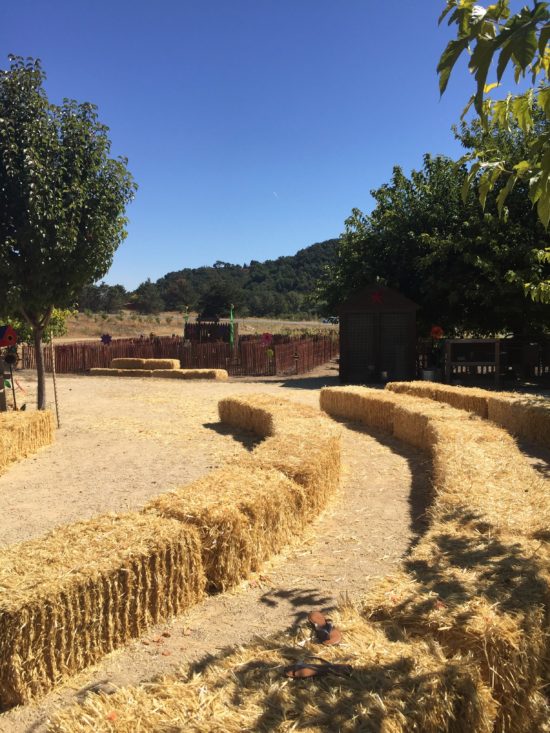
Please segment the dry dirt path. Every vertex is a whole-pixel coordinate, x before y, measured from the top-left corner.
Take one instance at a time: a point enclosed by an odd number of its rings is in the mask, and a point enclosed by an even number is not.
[[[372,436],[355,426],[343,426],[343,477],[341,489],[326,511],[312,523],[305,537],[233,592],[211,597],[170,623],[157,628],[71,680],[65,688],[53,692],[37,705],[25,706],[0,715],[1,733],[43,732],[45,720],[55,708],[75,701],[91,686],[133,684],[176,669],[183,663],[216,654],[229,645],[248,642],[252,637],[288,628],[301,621],[311,608],[333,609],[342,595],[356,602],[374,579],[389,572],[406,551],[414,534],[413,517],[422,512],[422,499],[429,484],[426,460],[417,453],[386,437]],[[89,515],[107,507],[118,511],[125,506],[137,507],[149,496],[202,473],[223,460],[223,456],[246,450],[242,438],[216,429],[215,405],[221,396],[237,392],[266,392],[317,405],[319,385],[332,381],[326,374],[292,383],[273,380],[260,384],[248,381],[215,384],[158,382],[139,385],[132,379],[115,386],[111,380],[69,377],[60,381],[65,421],[57,445],[11,469],[0,481],[0,494],[4,503],[8,486],[13,510],[24,493],[27,497],[27,511],[33,517],[26,529],[21,517],[12,536],[31,536],[61,521],[70,521],[82,513]],[[140,459],[147,444],[164,458],[145,461],[158,467],[154,472],[144,465],[138,472],[132,463]],[[97,465],[108,441],[110,448],[109,470],[88,478],[89,467]],[[32,503],[33,490],[39,490],[41,503],[51,490],[49,513]],[[146,442],[130,432],[143,430],[142,418],[149,425]],[[43,475],[52,475],[45,488],[35,486]],[[143,418],[144,405],[162,405]],[[8,526],[4,511],[0,512],[0,527]],[[167,427],[167,438],[160,439],[161,423]],[[132,491],[123,487],[133,477]],[[166,441],[166,456],[159,448]],[[170,454],[177,454],[172,464]]]

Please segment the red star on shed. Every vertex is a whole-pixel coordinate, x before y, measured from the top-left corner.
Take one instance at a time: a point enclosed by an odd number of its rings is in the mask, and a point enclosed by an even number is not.
[[[382,292],[380,291],[374,291],[371,295],[371,303],[380,305],[383,303]]]

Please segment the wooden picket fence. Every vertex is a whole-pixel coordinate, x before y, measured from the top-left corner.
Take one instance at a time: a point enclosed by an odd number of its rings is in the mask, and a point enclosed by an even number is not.
[[[115,339],[108,345],[92,342],[77,342],[55,345],[55,365],[57,373],[82,373],[94,367],[109,367],[112,359],[120,357],[133,358],[180,358],[181,368],[224,368],[233,376],[261,376],[303,374],[329,361],[339,354],[338,337],[321,335],[309,337],[287,337],[268,345],[260,339],[239,340],[233,351],[228,343],[200,343],[169,336],[163,337],[124,339]],[[22,345],[20,368],[29,369],[35,368],[34,346]],[[44,349],[46,371],[52,371],[52,348],[46,345]]]

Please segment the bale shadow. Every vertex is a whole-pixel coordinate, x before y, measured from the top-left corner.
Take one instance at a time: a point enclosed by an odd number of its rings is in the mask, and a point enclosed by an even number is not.
[[[541,446],[535,445],[522,439],[516,438],[517,445],[532,467],[546,479],[550,479],[550,450]]]
[[[409,546],[409,550],[416,545],[429,526],[428,511],[433,501],[434,493],[432,477],[432,467],[430,459],[418,449],[412,447],[380,430],[375,429],[358,422],[353,422],[331,416],[331,418],[354,432],[365,434],[373,438],[382,445],[388,448],[393,453],[405,459],[408,465],[411,476],[411,487],[408,498],[410,523],[410,527],[413,537]]]
[[[232,437],[235,441],[240,443],[249,451],[251,451],[264,440],[253,432],[237,431],[232,427],[220,422],[213,422],[211,423],[203,423],[203,427],[214,431],[221,435]]]

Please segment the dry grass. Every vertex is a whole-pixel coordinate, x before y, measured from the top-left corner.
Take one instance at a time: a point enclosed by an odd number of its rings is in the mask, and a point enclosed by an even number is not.
[[[321,680],[292,681],[284,678],[284,666],[301,661],[320,663],[306,656],[319,654],[318,646],[308,642],[305,633],[292,640],[281,634],[235,650],[209,664],[191,667],[179,675],[137,687],[122,688],[112,695],[89,695],[82,705],[61,712],[50,725],[49,733],[118,733],[183,731],[197,733],[257,731],[261,733],[300,731],[310,733],[322,731],[394,733],[460,731],[471,733],[491,733],[496,707],[475,666],[465,657],[446,658],[435,645],[420,640],[413,642],[389,641],[382,631],[365,622],[356,612],[347,608],[337,622],[346,639],[346,647],[323,649],[323,657],[335,663],[352,664],[353,670],[351,677],[330,676]]]
[[[4,472],[10,464],[21,459],[45,446],[49,445],[54,442],[55,431],[53,414],[49,411],[25,412],[12,412],[0,413],[0,474]]]
[[[180,612],[201,598],[204,590],[199,538],[195,528],[155,516],[128,514],[116,516],[108,515],[62,527],[41,538],[14,545],[0,552],[0,707],[23,703],[53,687],[65,676],[83,668],[142,632],[148,626]]]

